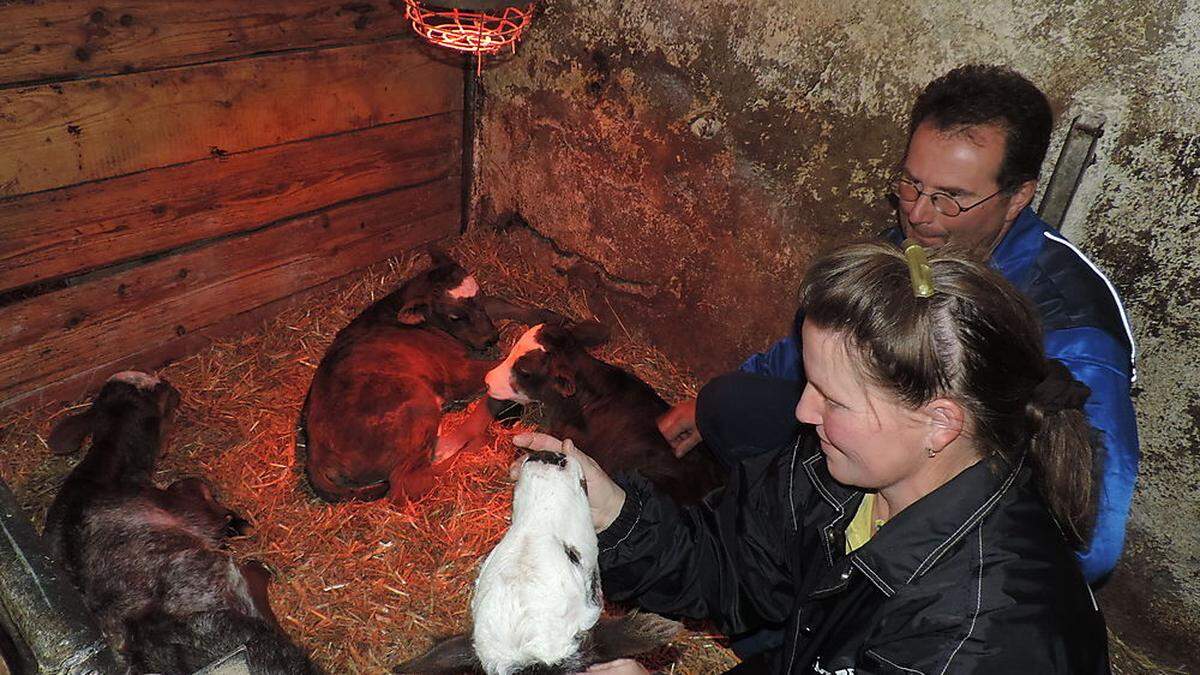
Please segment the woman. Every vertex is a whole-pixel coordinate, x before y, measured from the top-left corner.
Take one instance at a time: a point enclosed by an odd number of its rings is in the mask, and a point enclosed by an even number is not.
[[[824,673],[1108,673],[1105,626],[1069,548],[1087,540],[1093,506],[1090,434],[1081,410],[1088,393],[1059,363],[1045,361],[1037,319],[1026,301],[1003,279],[983,265],[945,251],[911,266],[895,247],[881,243],[845,246],[813,262],[801,287],[805,319],[801,332],[808,383],[795,414],[806,425],[792,447],[748,460],[736,468],[727,487],[702,506],[681,511],[635,474],[613,482],[587,459],[589,497],[600,541],[604,588],[610,599],[634,600],[647,610],[714,620],[727,635],[785,625],[783,646],[739,665],[737,672]],[[514,439],[520,446],[557,450],[564,445],[549,437],[529,434]],[[932,295],[919,294],[917,281],[932,282]],[[612,672],[630,672],[627,663]]]

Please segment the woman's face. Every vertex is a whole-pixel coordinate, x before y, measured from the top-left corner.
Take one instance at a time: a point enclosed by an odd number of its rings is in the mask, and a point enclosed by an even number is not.
[[[929,432],[927,421],[914,411],[893,400],[889,394],[865,380],[853,364],[844,335],[804,321],[801,333],[807,383],[796,410],[797,420],[815,426],[831,475],[842,484],[871,489],[886,489],[916,476],[923,467],[926,456],[924,449]]]

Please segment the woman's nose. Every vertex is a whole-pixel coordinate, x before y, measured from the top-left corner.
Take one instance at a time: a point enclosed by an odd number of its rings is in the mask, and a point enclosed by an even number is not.
[[[818,413],[817,400],[816,402],[817,395],[814,389],[807,384],[796,407],[795,416],[799,422],[809,424],[819,424],[821,419]]]

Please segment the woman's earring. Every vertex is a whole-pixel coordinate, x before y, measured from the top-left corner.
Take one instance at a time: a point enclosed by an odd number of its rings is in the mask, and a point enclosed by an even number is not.
[[[927,454],[929,458],[931,458],[935,457],[935,452],[932,447],[926,447],[925,449]]]

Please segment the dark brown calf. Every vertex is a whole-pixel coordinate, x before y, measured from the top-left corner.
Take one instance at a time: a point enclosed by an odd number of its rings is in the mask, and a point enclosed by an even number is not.
[[[478,351],[491,347],[499,337],[487,310],[494,307],[502,318],[527,320],[544,314],[481,295],[474,279],[456,263],[435,250],[432,268],[413,277],[397,290],[370,306],[338,333],[315,373],[301,416],[297,446],[307,451],[306,472],[316,495],[328,501],[379,499],[386,495],[396,502],[418,497],[430,488],[436,473],[433,465],[459,449],[451,446],[444,457],[435,455],[442,410],[446,405],[478,396],[483,390],[483,376],[496,362],[479,358]]]
[[[526,403],[540,401],[544,407],[543,428],[557,438],[569,438],[609,473],[637,470],[681,503],[695,502],[722,483],[722,470],[706,450],[693,452],[678,460],[657,428],[656,419],[670,407],[649,385],[630,373],[593,357],[586,350],[607,341],[608,330],[593,321],[574,325],[544,324],[529,329],[512,349],[505,361],[487,374],[486,381],[490,398]]]

